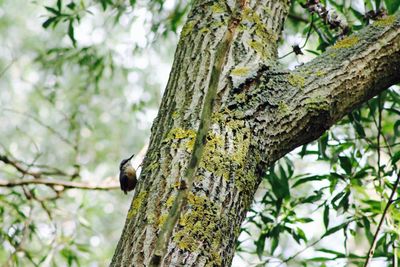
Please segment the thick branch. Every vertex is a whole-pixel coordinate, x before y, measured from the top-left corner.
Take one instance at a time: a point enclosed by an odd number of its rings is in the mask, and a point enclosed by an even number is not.
[[[301,145],[316,139],[331,126],[356,107],[393,85],[400,82],[400,15],[387,17],[375,23],[356,34],[350,36],[339,42],[329,49],[322,55],[292,72],[280,72],[268,71],[261,77],[259,82],[254,82],[246,94],[249,99],[243,106],[247,119],[254,120],[258,133],[259,142],[266,145],[264,150],[267,166],[288,152]]]

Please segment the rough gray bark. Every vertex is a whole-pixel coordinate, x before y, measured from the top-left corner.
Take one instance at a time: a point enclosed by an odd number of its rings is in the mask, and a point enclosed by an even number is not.
[[[334,123],[355,107],[400,80],[400,17],[389,17],[340,42],[316,59],[292,72],[280,70],[276,62],[277,44],[289,6],[289,0],[268,0],[206,1],[195,1],[181,35],[167,87],[158,116],[153,125],[150,147],[144,162],[143,169],[121,238],[110,266],[230,266],[242,221],[267,167],[292,149],[317,138]]]

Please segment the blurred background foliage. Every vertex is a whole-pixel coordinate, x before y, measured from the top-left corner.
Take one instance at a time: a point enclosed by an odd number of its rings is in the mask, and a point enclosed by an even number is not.
[[[115,189],[119,161],[145,147],[168,76],[179,34],[190,6],[190,1],[178,0],[54,0],[44,1],[0,0],[0,107],[0,181],[16,181],[32,179],[80,182],[109,185],[106,191],[71,189],[61,186],[29,185],[0,188],[0,264],[4,266],[108,266],[119,238],[131,199]],[[394,86],[346,117],[317,141],[297,149],[271,167],[258,192],[238,240],[233,266],[362,266],[375,234],[376,228],[397,179],[397,167],[400,157],[400,88]],[[307,8],[308,1],[294,0],[279,49],[281,64],[293,68],[317,56],[344,35],[358,30],[380,18],[394,13],[399,9],[400,0],[354,0],[320,1],[337,21],[345,23],[347,29],[332,27],[327,20]],[[378,239],[373,266],[395,266],[398,256],[400,211],[396,193]]]

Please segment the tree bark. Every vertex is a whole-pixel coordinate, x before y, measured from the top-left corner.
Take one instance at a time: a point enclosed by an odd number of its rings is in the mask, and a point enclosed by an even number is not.
[[[296,147],[316,139],[333,124],[354,108],[390,86],[400,81],[400,16],[390,16],[339,42],[325,53],[309,63],[291,71],[281,69],[277,62],[277,45],[290,4],[288,0],[263,0],[211,1],[199,0],[194,3],[186,24],[181,34],[169,80],[158,115],[153,125],[150,145],[123,232],[110,266],[230,266],[234,253],[235,243],[247,210],[252,202],[253,196],[268,166]]]

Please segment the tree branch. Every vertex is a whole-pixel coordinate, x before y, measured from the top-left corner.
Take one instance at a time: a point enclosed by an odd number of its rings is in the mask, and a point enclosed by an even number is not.
[[[260,142],[272,144],[264,150],[267,166],[288,152],[299,146],[315,140],[335,123],[352,110],[389,87],[400,82],[400,13],[396,16],[389,16],[340,41],[320,56],[291,72],[285,72],[274,70],[267,70],[259,80],[252,80],[250,84],[245,84],[239,93],[246,90],[247,102],[240,105],[244,108],[245,119],[254,120],[258,131],[256,135]]]
[[[33,185],[31,184],[40,185],[44,185],[52,187],[59,186],[68,189],[72,189],[95,190],[113,190],[119,188],[119,184],[116,182],[97,184],[81,182],[76,182],[56,180],[44,179],[30,179],[28,180],[22,180],[10,181],[0,180],[0,187],[12,187],[28,185]]]

